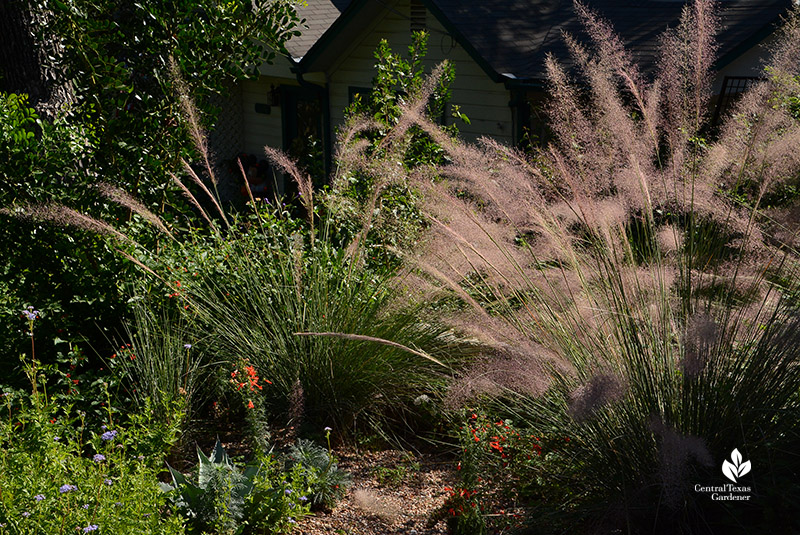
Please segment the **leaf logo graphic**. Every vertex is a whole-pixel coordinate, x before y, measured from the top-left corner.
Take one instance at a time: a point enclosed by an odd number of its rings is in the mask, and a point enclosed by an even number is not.
[[[742,462],[742,457],[738,449],[734,449],[731,454],[731,462],[726,460],[723,462],[722,469],[723,474],[729,479],[735,483],[737,483],[737,479],[749,473],[751,469],[751,465],[750,461]]]

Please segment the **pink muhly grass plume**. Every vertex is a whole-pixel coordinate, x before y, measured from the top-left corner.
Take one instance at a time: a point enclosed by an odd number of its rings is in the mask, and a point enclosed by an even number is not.
[[[305,209],[307,218],[311,227],[311,238],[313,243],[314,237],[314,196],[313,185],[310,177],[299,169],[295,163],[282,151],[265,145],[264,150],[267,157],[275,166],[290,176],[297,185],[301,201]]]
[[[295,336],[329,337],[345,339],[345,340],[369,342],[396,348],[423,358],[443,367],[448,367],[437,359],[425,353],[401,344],[392,341],[370,336],[349,333],[329,332],[295,332]]]
[[[172,237],[172,235],[163,223],[160,218],[149,210],[138,200],[123,190],[111,184],[103,182],[97,185],[97,189],[102,195],[116,203],[129,209],[142,217],[163,233]]]
[[[393,522],[401,515],[401,511],[399,507],[377,493],[373,489],[355,489],[352,494],[353,500],[357,508],[368,516],[376,516],[387,522]]]
[[[35,205],[19,206],[17,210],[2,208],[0,212],[20,218],[38,221],[48,221],[63,226],[70,226],[90,231],[99,234],[116,238],[121,242],[137,245],[135,241],[123,234],[106,222],[81,213],[75,210],[62,205],[49,204]]]
[[[181,160],[184,169],[190,177],[202,190],[212,202],[228,228],[230,226],[224,211],[218,202],[217,198],[206,186],[188,162],[182,159]]]
[[[208,214],[202,207],[197,199],[186,186],[177,176],[170,172],[169,174],[174,183],[180,188],[183,194],[198,211],[203,219],[210,224],[212,228],[216,228]]]
[[[191,96],[191,92],[181,73],[180,67],[174,57],[170,55],[169,60],[169,67],[171,79],[179,100],[179,103],[185,119],[188,124],[191,137],[194,144],[203,159],[205,169],[216,192],[217,180],[209,156],[209,152],[206,133],[200,123],[198,111]]]
[[[712,352],[719,342],[721,328],[708,313],[697,313],[688,319],[683,340],[684,355],[681,364],[681,368],[688,376],[693,377],[698,375],[704,370]]]
[[[578,421],[582,421],[586,419],[603,406],[618,400],[624,395],[624,382],[616,375],[609,373],[597,373],[584,383],[569,394],[569,409],[571,416]]]
[[[682,434],[677,430],[657,418],[653,418],[650,425],[650,430],[659,438],[659,462],[658,473],[662,487],[664,504],[667,508],[672,509],[680,507],[684,494],[684,489],[689,482],[691,462],[707,467],[713,466],[714,462],[705,441],[699,437]]]
[[[537,397],[544,393],[550,384],[549,371],[544,364],[546,359],[541,356],[547,353],[543,348],[529,348],[524,353],[506,346],[493,349],[491,355],[467,368],[450,386],[444,400],[444,404],[448,409],[457,410],[481,397],[498,397],[510,392],[531,397]]]

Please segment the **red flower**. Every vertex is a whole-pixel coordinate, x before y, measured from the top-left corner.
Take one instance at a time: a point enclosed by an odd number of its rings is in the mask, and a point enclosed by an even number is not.
[[[254,404],[253,404],[252,400],[248,400],[248,406],[247,404],[248,409],[252,409],[254,408]]]

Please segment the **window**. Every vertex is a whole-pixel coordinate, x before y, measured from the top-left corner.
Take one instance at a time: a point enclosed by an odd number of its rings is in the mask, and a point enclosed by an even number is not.
[[[716,107],[713,118],[712,124],[717,125],[722,118],[727,114],[738,99],[750,86],[760,79],[756,77],[730,77],[726,76],[723,81],[722,87],[718,98]]]

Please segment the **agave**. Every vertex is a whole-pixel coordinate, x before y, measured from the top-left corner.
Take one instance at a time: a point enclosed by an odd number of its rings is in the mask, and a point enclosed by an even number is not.
[[[210,456],[205,455],[198,446],[197,451],[199,462],[197,479],[196,483],[190,481],[182,474],[167,464],[174,484],[160,483],[161,489],[171,494],[174,505],[195,523],[201,526],[215,526],[219,528],[234,530],[244,516],[245,499],[253,492],[256,477],[262,467],[253,465],[245,467],[243,471],[239,470],[228,456],[218,438]]]

